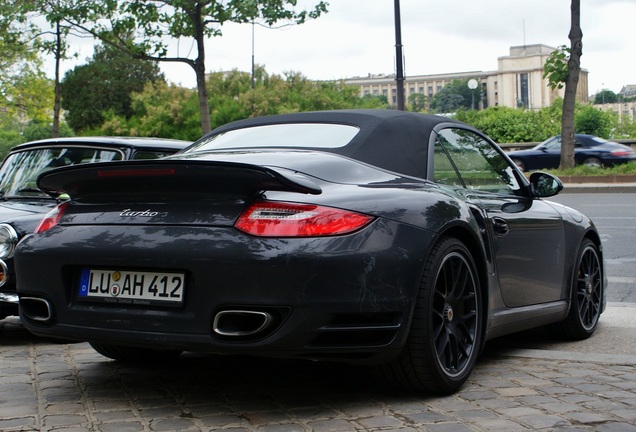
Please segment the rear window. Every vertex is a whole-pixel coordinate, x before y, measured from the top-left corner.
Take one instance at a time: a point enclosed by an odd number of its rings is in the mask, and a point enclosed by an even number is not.
[[[594,146],[604,144],[610,142],[600,137],[593,136],[595,137],[591,137],[591,145]]]
[[[337,124],[305,123],[286,124],[264,125],[232,130],[215,135],[203,140],[188,149],[189,152],[225,149],[275,147],[311,148],[337,148],[346,146],[360,130],[356,126]]]
[[[16,196],[48,196],[37,188],[36,181],[39,174],[50,169],[71,165],[122,160],[124,156],[122,151],[92,147],[72,146],[55,146],[34,148],[10,154],[4,161],[0,169],[0,195],[5,197]]]

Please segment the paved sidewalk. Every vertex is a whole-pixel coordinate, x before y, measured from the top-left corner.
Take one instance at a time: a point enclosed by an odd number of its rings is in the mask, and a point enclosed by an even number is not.
[[[212,357],[187,354],[172,368],[149,364],[144,368],[121,365],[99,356],[86,344],[59,344],[33,337],[14,319],[0,320],[0,431],[17,431],[232,431],[275,432],[326,431],[453,431],[636,431],[636,305],[610,304],[594,337],[584,342],[564,343],[552,340],[542,330],[500,339],[489,345],[468,382],[458,394],[446,397],[406,394],[381,388],[362,369],[349,366],[304,362]]]

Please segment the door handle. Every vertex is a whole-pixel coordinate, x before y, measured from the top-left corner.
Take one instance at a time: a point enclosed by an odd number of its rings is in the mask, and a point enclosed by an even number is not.
[[[493,229],[495,234],[500,236],[504,236],[509,233],[509,228],[507,223],[505,219],[499,217],[495,217],[492,219]]]

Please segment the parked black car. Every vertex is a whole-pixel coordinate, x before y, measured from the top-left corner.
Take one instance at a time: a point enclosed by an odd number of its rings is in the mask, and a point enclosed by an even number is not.
[[[37,176],[42,172],[56,167],[95,162],[150,159],[170,155],[192,143],[191,142],[151,138],[82,137],[84,138],[69,138],[49,139],[21,144],[11,149],[0,166],[0,319],[18,314],[18,301],[13,264],[13,255],[16,244],[24,235],[32,232],[45,214],[59,202],[59,197],[53,198],[39,189],[36,184]]]
[[[586,165],[594,167],[612,166],[636,160],[636,154],[631,147],[620,143],[612,142],[596,136],[584,134],[574,134],[575,146],[574,153],[576,165]],[[541,169],[555,169],[559,167],[561,154],[561,136],[557,135],[544,141],[531,149],[508,152],[508,155],[522,171],[531,171]]]
[[[528,180],[488,137],[467,125],[447,118],[392,110],[348,110],[293,114],[249,119],[224,125],[175,156],[153,161],[83,165],[46,172],[39,177],[38,187],[55,197],[64,192],[72,198],[52,210],[33,234],[21,241],[16,253],[21,316],[25,326],[35,334],[90,342],[97,351],[112,359],[153,363],[178,356],[183,351],[341,361],[375,365],[382,375],[405,388],[445,393],[456,391],[467,380],[486,339],[548,324],[567,338],[580,339],[592,336],[605,305],[605,278],[600,237],[591,220],[577,211],[543,199],[561,191],[562,183],[550,174],[534,172]]]

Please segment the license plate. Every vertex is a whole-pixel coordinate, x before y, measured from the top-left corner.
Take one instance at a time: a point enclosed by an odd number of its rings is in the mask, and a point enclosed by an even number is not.
[[[85,300],[100,300],[105,302],[137,304],[155,304],[176,305],[183,304],[184,284],[185,277],[183,273],[129,271],[82,269],[80,277],[79,292],[79,298]]]

